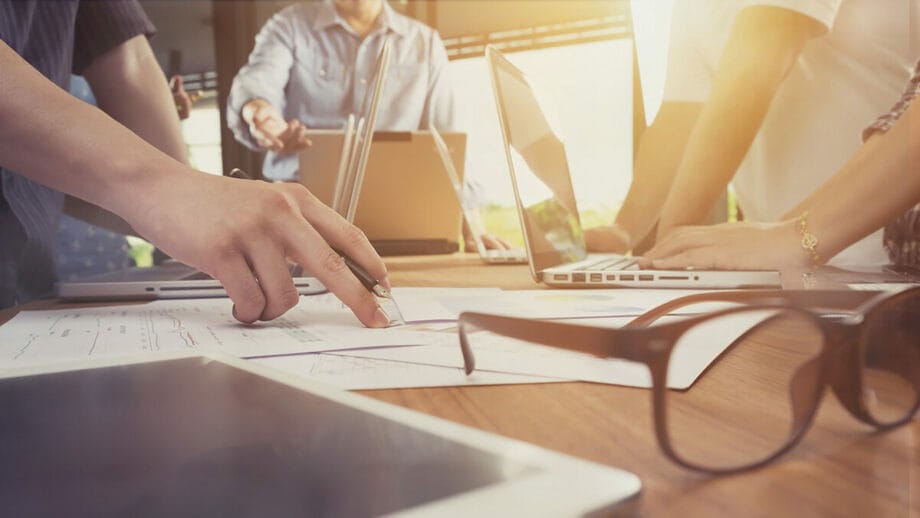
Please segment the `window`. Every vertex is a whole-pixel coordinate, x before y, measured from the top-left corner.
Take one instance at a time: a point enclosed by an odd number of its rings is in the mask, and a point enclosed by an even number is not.
[[[522,69],[542,92],[541,101],[565,141],[569,164],[583,225],[587,227],[611,222],[626,196],[631,181],[633,153],[633,43],[629,37],[506,53],[509,60]],[[484,220],[490,231],[520,243],[512,189],[488,70],[484,57],[452,60],[450,68],[457,85],[458,101],[464,112],[469,135],[465,177],[481,189],[480,200],[485,203]],[[508,214],[514,219],[513,223],[504,220]]]
[[[192,167],[202,171],[218,175],[222,174],[221,133],[220,109],[217,102],[216,91],[204,91],[200,98],[193,105],[189,118],[182,122],[182,128],[183,136],[188,148],[189,160]]]

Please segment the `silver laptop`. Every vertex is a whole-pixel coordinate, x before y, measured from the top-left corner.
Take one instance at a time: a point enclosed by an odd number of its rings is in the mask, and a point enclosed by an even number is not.
[[[487,249],[480,237],[486,232],[481,223],[481,217],[477,208],[470,201],[465,194],[461,178],[455,165],[448,145],[436,128],[432,126],[430,131],[443,166],[451,185],[470,231],[470,236],[482,261],[488,264],[518,264],[527,262],[526,252],[522,248],[502,249]]]
[[[71,300],[135,300],[226,297],[226,292],[219,281],[187,265],[172,260],[161,265],[144,268],[134,267],[81,279],[68,281],[59,281],[56,285],[56,293],[59,298]],[[312,277],[304,277],[298,266],[292,266],[291,271],[296,288],[301,295],[312,295],[326,292],[326,288],[319,280]]]
[[[781,285],[780,273],[769,271],[660,271],[639,269],[635,257],[607,254],[588,254],[574,194],[563,139],[554,132],[541,107],[527,77],[494,47],[488,46],[486,51],[517,208],[523,230],[529,265],[536,281],[556,286],[577,287],[585,286],[691,288],[777,287]]]

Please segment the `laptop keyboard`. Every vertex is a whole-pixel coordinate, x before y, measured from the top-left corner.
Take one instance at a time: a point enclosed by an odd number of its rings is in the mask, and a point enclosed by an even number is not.
[[[623,270],[628,268],[638,263],[636,258],[624,256],[615,256],[613,257],[607,257],[593,263],[588,264],[579,268],[579,270],[592,271],[600,271]]]

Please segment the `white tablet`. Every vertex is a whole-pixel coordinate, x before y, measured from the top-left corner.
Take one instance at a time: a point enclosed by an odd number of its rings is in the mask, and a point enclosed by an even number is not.
[[[212,356],[167,355],[130,362],[98,362],[0,372],[0,501],[8,515],[253,516],[375,516],[390,514],[409,516],[553,516],[613,512],[634,501],[642,486],[634,474],[574,458],[324,386],[237,359]]]

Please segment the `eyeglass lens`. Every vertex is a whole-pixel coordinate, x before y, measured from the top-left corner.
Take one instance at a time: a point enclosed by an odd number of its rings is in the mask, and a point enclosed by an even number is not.
[[[920,297],[895,298],[889,303],[875,311],[867,321],[860,345],[862,398],[863,406],[874,420],[882,425],[891,424],[903,419],[916,408],[920,390]]]
[[[669,379],[696,359],[709,359],[723,350],[688,390],[668,390],[665,405],[666,431],[673,453],[686,463],[706,469],[727,470],[744,467],[769,458],[789,443],[811,415],[818,400],[822,351],[824,346],[823,331],[812,317],[796,311],[752,308],[707,320],[688,330],[677,340],[669,362]]]

